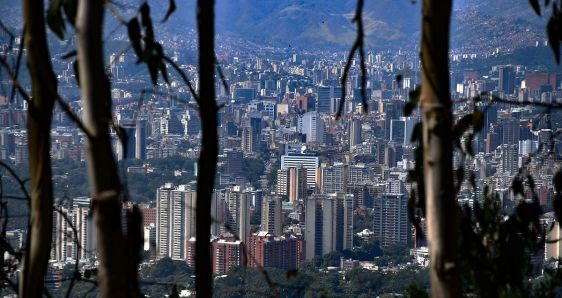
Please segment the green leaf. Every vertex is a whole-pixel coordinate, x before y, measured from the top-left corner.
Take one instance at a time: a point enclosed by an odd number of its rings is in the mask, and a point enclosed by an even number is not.
[[[166,22],[171,15],[176,9],[176,7],[175,0],[169,0],[169,6],[166,14],[162,22]]]
[[[484,116],[483,112],[478,109],[475,109],[474,113],[473,111],[472,124],[474,132],[480,132],[482,129],[484,125]]]
[[[62,40],[64,39],[65,27],[64,19],[63,19],[61,10],[62,4],[62,0],[51,0],[47,12],[47,23],[50,29]]]
[[[530,3],[533,9],[538,16],[542,15],[541,14],[540,10],[540,6],[538,0],[529,0]]]
[[[147,63],[151,79],[152,84],[155,85],[156,85],[158,77],[159,64],[157,60],[153,59],[150,59]]]
[[[523,196],[524,194],[524,189],[523,184],[521,180],[517,175],[513,180],[512,183],[512,188],[513,192],[515,195],[519,194]]]
[[[141,58],[142,53],[141,38],[141,33],[140,26],[139,22],[137,18],[133,18],[127,23],[128,35],[133,48],[139,60],[136,62],[139,63]]]
[[[77,51],[75,50],[72,51],[67,53],[62,56],[63,61],[64,60],[68,59],[72,57],[75,57],[77,55]]]
[[[154,36],[152,22],[150,15],[150,8],[147,2],[143,3],[143,4],[140,9],[141,17],[141,23],[145,30],[145,39],[150,41],[154,41]]]
[[[465,149],[467,154],[471,156],[474,156],[473,147],[472,145],[474,137],[474,134],[470,133],[465,140]]]
[[[77,11],[77,0],[63,0],[63,8],[69,22],[74,26],[75,26],[75,22]]]

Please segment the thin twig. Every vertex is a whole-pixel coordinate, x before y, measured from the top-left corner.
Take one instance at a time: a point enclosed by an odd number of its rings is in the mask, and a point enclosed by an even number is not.
[[[361,91],[363,111],[366,113],[368,110],[368,104],[366,96],[366,85],[367,73],[365,64],[364,45],[364,34],[362,14],[363,14],[364,0],[358,0],[356,11],[353,21],[357,24],[357,34],[356,39],[348,55],[347,59],[341,79],[342,92],[337,112],[335,116],[336,120],[340,118],[343,111],[346,97],[346,91],[347,79],[354,55],[359,50],[361,69],[362,74],[361,81]]]

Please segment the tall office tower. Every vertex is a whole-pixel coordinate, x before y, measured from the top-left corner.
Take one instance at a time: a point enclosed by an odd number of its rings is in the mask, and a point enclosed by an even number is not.
[[[147,128],[148,130],[147,121],[147,117],[143,116],[138,116],[136,120],[135,129],[135,153],[134,157],[137,159],[146,159],[146,148]]]
[[[69,210],[64,207],[60,207],[60,212],[53,212],[53,222],[52,247],[50,259],[59,262],[63,262],[72,257],[72,255],[74,244],[73,240],[74,236],[73,231],[66,218],[71,218],[71,214]]]
[[[302,249],[304,245],[304,241],[302,238],[289,234],[279,236],[275,236],[264,231],[260,231],[251,235],[247,248],[249,256],[248,265],[251,267],[274,268],[289,270],[296,270],[304,260],[304,250]]]
[[[370,193],[366,182],[361,182],[357,183],[348,183],[346,187],[346,191],[345,193],[353,195],[353,209],[362,208],[372,208],[372,197]]]
[[[307,184],[307,169],[300,166],[296,166],[298,167],[293,167],[289,168],[289,185],[288,194],[290,202],[295,202],[299,200],[303,200],[306,198],[308,185]]]
[[[506,118],[501,121],[502,144],[506,144],[513,145],[518,144],[520,139],[520,123],[518,119],[512,118]]]
[[[315,256],[322,256],[333,251],[340,251],[352,247],[353,229],[353,195],[341,193],[335,194],[314,194],[309,197],[306,202],[305,238],[306,252],[306,258],[311,259]]]
[[[321,166],[322,187],[321,188],[323,193],[330,194],[330,193],[345,192],[346,188],[347,178],[347,166],[343,164],[339,163],[332,166]]]
[[[395,119],[391,120],[390,131],[390,140],[396,143],[406,146],[410,145],[411,141],[412,132],[416,123],[415,119],[411,117],[400,117],[399,119]]]
[[[316,188],[317,180],[317,170],[319,166],[319,156],[315,153],[307,153],[303,152],[301,153],[289,152],[281,156],[281,169],[286,169],[294,167],[301,167],[306,169],[307,182],[308,188]]]
[[[230,232],[236,235],[243,243],[247,243],[250,233],[250,215],[249,208],[250,204],[249,200],[249,196],[247,192],[240,189],[240,186],[233,186],[231,189],[227,190],[225,197],[226,208],[226,212],[225,216],[226,218],[225,224],[230,228]]]
[[[411,227],[408,218],[408,213],[407,209],[408,197],[404,194],[389,194],[387,193],[375,198],[374,203],[373,229],[375,238],[379,240],[382,246],[387,246],[395,244],[404,244],[408,245],[411,241]]]
[[[127,138],[127,143],[123,144],[119,143],[121,149],[119,158],[136,159],[146,159],[146,148],[147,126],[147,119],[141,116],[136,119],[120,119],[119,125],[125,130]],[[126,152],[124,151],[126,148]]]
[[[333,96],[333,87],[325,86],[317,86],[316,89],[317,96],[316,111],[319,113],[326,113],[326,114],[331,112],[331,100]]]
[[[498,68],[499,72],[499,80],[498,89],[499,91],[503,91],[504,93],[509,95],[514,93],[515,89],[515,74],[512,66],[510,65],[506,65],[508,66],[501,66]]]
[[[14,133],[7,129],[2,128],[4,129],[0,129],[0,159],[4,160],[9,158],[9,156],[13,155],[15,150],[15,140]]]
[[[301,116],[298,120],[298,131],[301,133],[306,135],[306,143],[314,143],[323,144],[325,141],[325,126],[324,121],[321,117],[317,112],[307,112]]]
[[[225,231],[223,224],[226,220],[227,209],[226,208],[225,195],[226,191],[215,190],[212,195],[211,202],[211,216],[213,220],[211,224],[211,236],[218,236]]]
[[[255,141],[255,136],[252,132],[252,128],[247,126],[242,128],[242,135],[241,150],[245,153],[249,153],[256,152],[253,150],[257,149],[254,147]]]
[[[187,129],[185,133],[189,135],[198,135],[201,130],[201,122],[198,111],[193,109],[188,109],[187,112]]]
[[[402,159],[403,154],[403,150],[402,145],[394,143],[395,142],[390,142],[385,146],[384,155],[384,165],[385,165],[390,168],[395,167],[396,167],[398,161]]]
[[[230,270],[234,268],[242,265],[246,263],[245,259],[245,253],[243,252],[245,245],[242,241],[238,240],[231,234],[229,234],[216,241],[212,243],[212,249],[213,271],[215,274],[222,275],[227,274]]]
[[[261,210],[261,230],[266,232],[272,235],[277,236],[281,235],[282,230],[281,215],[281,205],[282,201],[280,196],[272,196],[266,197],[263,201],[263,206]]]
[[[228,150],[226,153],[226,160],[227,172],[230,176],[235,177],[240,175],[242,171],[243,158],[243,154],[241,151],[237,150]]]
[[[247,121],[247,125],[242,129],[242,149],[245,153],[249,153],[260,152],[261,148],[261,135],[262,127],[261,118],[252,117]]]
[[[362,133],[361,128],[362,130],[360,119],[351,119],[349,123],[349,131],[348,133],[349,137],[349,141],[350,151],[353,151],[354,147],[362,143]]]
[[[369,168],[371,167],[366,167],[365,164],[357,164],[355,165],[350,165],[348,168],[348,173],[347,182],[350,183],[360,183],[370,181],[372,176],[373,176],[373,171]]]
[[[73,214],[72,218],[73,224],[77,232],[80,246],[74,246],[75,248],[72,254],[72,258],[76,259],[85,260],[94,258],[96,253],[96,244],[93,221],[90,215],[90,206],[91,198],[81,197],[73,199],[73,206],[72,210]]]
[[[262,208],[263,206],[264,194],[262,189],[258,189],[250,188],[246,190],[246,191],[248,195],[248,199],[250,204],[250,208],[254,208],[253,209],[255,213],[260,215],[261,217]]]
[[[277,170],[276,187],[276,194],[282,196],[288,196],[289,178],[289,168],[285,168],[287,169],[281,169]]]
[[[176,187],[171,183],[167,183],[158,189],[156,194],[157,206],[157,223],[156,228],[158,257],[169,257],[176,260],[185,260],[186,241],[195,236],[196,206],[196,192],[191,191],[187,185],[180,185]]]
[[[518,170],[518,157],[519,145],[503,144],[498,147],[500,151],[501,156],[500,163],[500,169],[502,173],[509,174],[515,174]]]

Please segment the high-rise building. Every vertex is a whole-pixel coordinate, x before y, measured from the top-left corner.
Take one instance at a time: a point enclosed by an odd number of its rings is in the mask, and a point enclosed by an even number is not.
[[[408,198],[406,194],[389,194],[387,193],[376,197],[374,201],[374,206],[373,227],[375,238],[379,240],[382,246],[387,246],[395,244],[410,244],[411,240],[411,226],[409,221],[407,208]]]
[[[276,190],[276,194],[282,196],[287,196],[288,194],[289,180],[289,169],[291,168],[284,168],[286,169],[281,169],[277,170]]]
[[[307,169],[298,165],[297,167],[293,167],[289,168],[289,183],[288,196],[290,202],[294,202],[305,199],[307,195],[307,187],[308,189],[307,180]]]
[[[298,131],[301,133],[306,135],[306,143],[313,143],[324,144],[325,140],[325,126],[324,121],[320,115],[316,112],[307,112],[300,117],[298,121]]]
[[[196,207],[196,192],[190,190],[188,186],[184,185],[180,185],[176,187],[171,183],[167,183],[158,189],[156,194],[157,206],[157,223],[156,227],[157,239],[157,248],[159,257],[169,257],[176,260],[185,260],[186,241],[195,235]]]
[[[52,247],[50,259],[59,262],[63,262],[72,257],[72,254],[74,246],[74,241],[73,243],[74,236],[73,231],[68,221],[72,216],[71,211],[64,207],[60,207],[59,212],[53,212],[53,226]]]
[[[226,153],[226,160],[227,172],[230,176],[234,177],[239,176],[242,171],[243,158],[243,154],[241,151],[237,150],[228,150]]]
[[[348,174],[347,181],[349,183],[360,183],[370,181],[373,174],[373,171],[368,167],[364,164],[357,164],[355,165],[351,165],[348,167],[347,174]]]
[[[136,119],[121,119],[119,124],[124,130],[126,134],[126,144],[119,144],[120,152],[120,158],[135,159],[146,159],[146,148],[147,126],[147,121],[146,117],[141,116]]]
[[[345,192],[346,188],[347,178],[347,166],[343,164],[335,164],[331,166],[322,166],[321,169],[322,184],[321,188],[323,193],[329,194],[330,193]]]
[[[227,211],[225,199],[226,194],[226,190],[221,191],[219,190],[215,190],[212,195],[211,202],[211,216],[213,220],[211,223],[211,236],[217,236],[221,235],[221,233],[225,232],[225,226],[222,224],[226,222],[226,217]]]
[[[78,236],[78,242],[81,246],[74,246],[75,248],[73,251],[72,258],[83,260],[94,259],[96,252],[96,244],[93,221],[90,212],[91,212],[90,207],[91,199],[84,197],[74,198],[72,208],[73,214],[72,219],[75,230],[76,229]]]
[[[242,265],[246,263],[246,255],[243,250],[245,249],[245,244],[238,240],[232,235],[225,235],[220,239],[212,243],[212,251],[213,271],[215,274],[222,275],[227,274],[230,270],[234,268]]]
[[[352,247],[353,231],[353,195],[341,193],[335,194],[312,194],[306,201],[305,241],[306,247],[306,258],[311,259],[315,256],[322,256],[333,251],[341,251]]]
[[[263,199],[263,204],[261,216],[261,230],[266,232],[272,235],[277,236],[281,235],[282,230],[281,213],[281,205],[282,201],[280,196],[270,196]]]
[[[408,146],[411,142],[411,138],[414,127],[416,123],[415,119],[411,117],[400,117],[399,119],[395,119],[391,120],[390,129],[390,140],[401,145]]]
[[[349,133],[348,131],[349,138],[349,142],[350,150],[351,152],[354,148],[354,147],[362,143],[362,132],[361,130],[362,128],[360,119],[355,118],[350,120],[349,125]]]
[[[506,118],[501,121],[502,144],[506,144],[513,145],[518,144],[520,139],[520,123],[518,119],[512,118]]]
[[[243,127],[242,132],[242,149],[245,153],[249,153],[260,152],[261,146],[262,118],[252,117],[247,120],[247,125]]]
[[[229,232],[237,236],[243,243],[247,243],[250,233],[250,203],[249,201],[250,197],[247,191],[241,190],[240,186],[234,186],[230,189],[228,189],[225,195],[226,211],[227,211],[225,215],[226,219],[225,223],[229,228]]]
[[[276,268],[286,270],[296,270],[305,259],[304,252],[304,239],[290,234],[275,236],[264,231],[260,231],[251,235],[247,247],[249,256],[248,265],[251,267]]]
[[[518,164],[519,158],[518,160],[519,144],[503,144],[498,147],[500,155],[500,168],[501,172],[508,174],[515,174],[519,168]]]
[[[499,78],[498,91],[502,91],[506,94],[513,94],[515,90],[515,74],[512,66],[510,65],[506,65],[508,66],[501,66],[498,68],[499,74]]]
[[[333,91],[334,93],[333,87],[325,86],[317,86],[316,89],[317,96],[316,111],[319,113],[331,113],[331,101],[333,97]]]
[[[309,188],[316,188],[317,180],[317,170],[319,166],[319,156],[315,153],[307,153],[303,152],[301,153],[289,152],[286,154],[281,156],[281,169],[286,169],[294,167],[301,167],[306,169],[307,180],[307,184]]]

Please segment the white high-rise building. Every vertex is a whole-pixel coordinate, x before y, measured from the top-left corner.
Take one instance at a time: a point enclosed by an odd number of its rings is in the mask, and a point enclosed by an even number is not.
[[[59,208],[60,212],[53,212],[53,227],[52,246],[51,255],[50,259],[59,262],[63,262],[72,257],[74,245],[73,241],[74,237],[73,231],[68,221],[71,220],[72,216],[71,211],[66,208],[62,206]]]
[[[73,199],[72,220],[78,235],[78,242],[80,246],[75,245],[72,255],[72,258],[86,260],[95,258],[96,254],[96,243],[94,230],[94,224],[91,216],[90,215],[91,209],[90,211],[91,198],[81,197]]]
[[[250,197],[248,192],[241,190],[240,186],[235,186],[226,191],[225,200],[227,210],[225,223],[229,228],[228,232],[230,232],[238,237],[243,243],[247,243],[251,232],[250,221]]]
[[[186,243],[190,238],[195,236],[196,206],[196,192],[190,190],[188,186],[184,185],[180,185],[176,187],[171,183],[167,183],[157,190],[157,220],[156,228],[158,257],[168,257],[178,260],[185,260]]]
[[[331,166],[324,166],[324,163],[321,168],[322,186],[322,192],[327,194],[341,192],[345,192],[347,183],[347,171],[348,167],[342,163],[338,163]]]
[[[301,153],[289,152],[285,155],[281,155],[281,169],[285,169],[302,167],[302,168],[306,169],[307,182],[308,188],[316,188],[317,180],[317,172],[319,165],[319,156],[315,153]]]
[[[306,202],[305,243],[306,258],[311,259],[317,256],[321,256],[334,251],[341,251],[352,247],[353,243],[353,195],[341,193],[335,194],[314,194],[308,198]]]
[[[325,141],[325,126],[324,121],[320,115],[316,112],[307,112],[300,117],[298,121],[298,131],[306,135],[306,143],[314,143],[323,144]]]
[[[348,130],[349,141],[350,151],[354,151],[352,150],[358,145],[362,143],[362,128],[360,119],[351,119],[349,123],[349,132]]]

